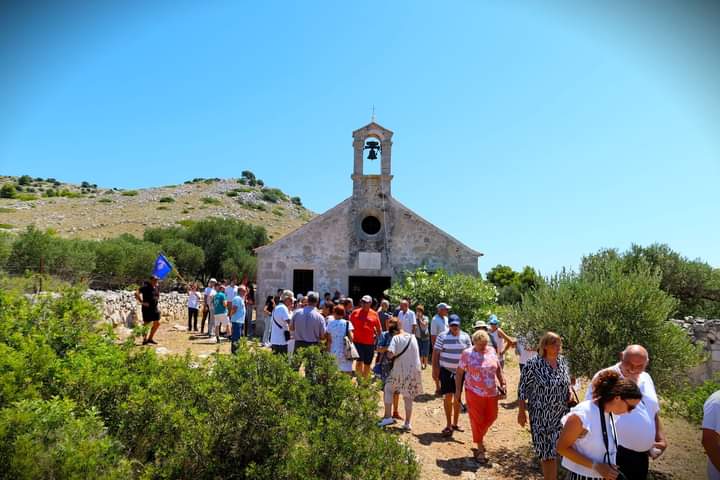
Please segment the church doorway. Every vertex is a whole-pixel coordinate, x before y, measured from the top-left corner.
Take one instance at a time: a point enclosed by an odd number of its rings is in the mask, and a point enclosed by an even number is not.
[[[293,291],[295,295],[301,294],[304,296],[308,293],[306,292],[313,290],[313,281],[314,279],[313,270],[301,270],[297,269],[293,271]]]
[[[379,276],[349,276],[349,295],[353,300],[355,305],[359,305],[360,298],[365,295],[369,295],[378,300],[383,299],[385,290],[389,289],[391,285],[391,277]]]

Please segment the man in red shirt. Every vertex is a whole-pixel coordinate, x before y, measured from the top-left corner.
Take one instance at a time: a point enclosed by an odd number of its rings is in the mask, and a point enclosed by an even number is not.
[[[376,338],[381,332],[381,325],[377,313],[371,309],[372,299],[368,294],[362,297],[359,308],[353,311],[350,316],[350,321],[354,327],[353,334],[353,339],[360,358],[356,362],[356,373],[358,377],[368,377],[370,372],[370,367],[374,355]]]

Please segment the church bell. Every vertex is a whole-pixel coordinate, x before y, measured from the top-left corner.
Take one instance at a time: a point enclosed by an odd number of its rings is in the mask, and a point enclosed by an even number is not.
[[[365,147],[363,148],[369,150],[369,153],[367,158],[370,160],[375,160],[378,158],[377,155],[376,150],[381,150],[381,147],[378,141],[367,141]]]

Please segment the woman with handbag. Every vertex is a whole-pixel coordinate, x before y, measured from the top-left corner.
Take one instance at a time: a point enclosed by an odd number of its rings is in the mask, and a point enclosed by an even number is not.
[[[562,426],[562,418],[569,411],[571,402],[577,403],[577,395],[573,395],[569,367],[562,354],[562,339],[557,333],[545,332],[540,341],[537,356],[527,361],[521,375],[518,395],[519,401],[518,423],[522,426],[526,426],[529,415],[533,446],[536,454],[540,458],[544,480],[555,480],[558,476],[558,469],[556,445]]]
[[[581,402],[562,418],[563,425],[557,444],[557,452],[563,456],[562,466],[571,473],[565,477],[570,480],[601,479],[613,480],[624,477],[620,472],[616,464],[616,457],[619,441],[615,427],[614,416],[626,414],[633,410],[642,400],[642,393],[639,388],[632,380],[621,378],[619,373],[613,370],[604,370],[597,375],[592,383],[592,399]]]
[[[401,429],[407,432],[411,431],[412,404],[415,397],[423,392],[418,344],[414,335],[403,331],[398,321],[398,332],[390,342],[386,354],[392,364],[384,389],[384,417],[378,424],[383,427],[395,423],[395,419],[391,415],[393,395],[397,393],[403,396],[405,408],[405,421]]]
[[[475,453],[475,460],[479,463],[487,463],[484,441],[486,433],[497,418],[498,412],[498,400],[506,396],[506,384],[498,356],[494,348],[489,346],[490,342],[489,334],[482,330],[478,330],[472,335],[473,346],[464,350],[461,355],[455,374],[456,389],[455,398],[459,401],[464,381],[468,413],[470,418],[473,441],[477,446]]]
[[[354,327],[349,321],[344,319],[345,311],[343,305],[339,305],[334,307],[332,316],[331,316],[327,325],[327,331],[329,338],[328,351],[335,357],[339,370],[347,374],[352,375],[353,369],[353,361],[352,354],[348,354],[347,349],[348,343],[345,339],[349,339],[349,344],[352,348],[353,334]]]

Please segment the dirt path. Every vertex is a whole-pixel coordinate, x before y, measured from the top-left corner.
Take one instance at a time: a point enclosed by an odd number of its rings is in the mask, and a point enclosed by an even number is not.
[[[499,416],[485,439],[490,463],[481,467],[472,460],[472,438],[467,414],[461,414],[459,424],[466,432],[456,432],[450,440],[439,435],[445,424],[441,398],[433,396],[434,388],[430,368],[422,372],[425,393],[415,400],[412,424],[414,430],[410,433],[402,433],[394,425],[388,428],[412,446],[422,466],[421,478],[425,480],[446,479],[542,479],[539,468],[532,451],[529,430],[521,428],[516,422],[517,406],[513,400],[517,398],[518,367],[510,357],[506,373],[509,388],[508,399],[500,402]],[[665,416],[664,420],[669,444],[667,451],[661,458],[651,463],[651,479],[695,480],[705,478],[705,457],[699,442],[700,436],[699,429],[682,419]],[[180,330],[174,330],[174,323],[162,323],[157,336],[161,354],[182,354],[188,349],[198,356],[207,356],[214,352],[229,353],[230,349],[229,342],[211,343],[205,338]],[[402,400],[399,413],[403,414]]]

